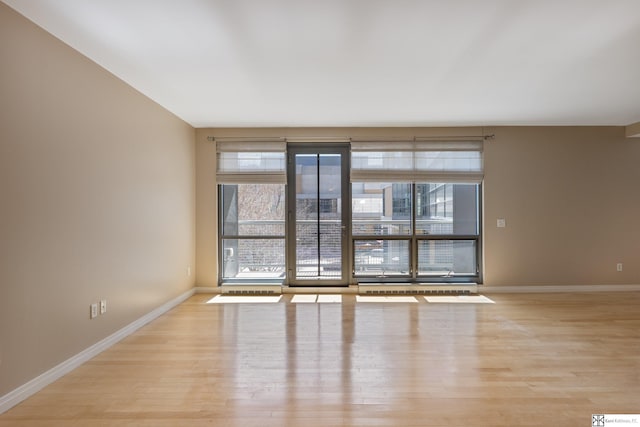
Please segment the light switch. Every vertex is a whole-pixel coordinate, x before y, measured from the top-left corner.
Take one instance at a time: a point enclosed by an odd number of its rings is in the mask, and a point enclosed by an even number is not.
[[[502,228],[506,227],[506,220],[503,218],[498,218],[497,221],[497,226],[498,228]]]

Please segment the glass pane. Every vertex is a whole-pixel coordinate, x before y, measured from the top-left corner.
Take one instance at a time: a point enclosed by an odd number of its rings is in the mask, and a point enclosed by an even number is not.
[[[218,154],[218,172],[223,172],[227,173],[234,172],[270,172],[285,171],[285,153],[279,152],[223,152]]]
[[[341,204],[342,183],[341,176],[341,155],[327,154],[321,154],[319,158],[320,170],[320,197],[319,201],[320,233],[320,275],[335,278],[341,278],[342,256],[342,225],[341,221],[342,213],[340,208]]]
[[[283,239],[224,239],[222,256],[223,260],[223,279],[270,279],[284,277],[285,271],[285,240]]]
[[[409,275],[409,240],[355,240],[354,244],[355,276],[396,276]]]
[[[420,240],[418,243],[418,274],[448,277],[454,277],[458,275],[477,275],[476,244],[476,240]]]
[[[416,188],[416,234],[478,235],[478,184],[428,183],[417,183]]]
[[[352,183],[352,235],[411,235],[412,197],[410,183]]]
[[[342,255],[341,167],[341,155],[327,154],[296,154],[295,159],[296,181],[296,277],[306,279],[341,279]]]
[[[296,163],[296,277],[307,275],[317,276],[319,268],[317,261],[319,256],[318,249],[319,232],[317,223],[318,217],[318,168],[316,155],[296,155],[295,159]]]
[[[226,184],[221,186],[223,215],[222,230],[223,236],[285,236],[285,186],[281,184]]]

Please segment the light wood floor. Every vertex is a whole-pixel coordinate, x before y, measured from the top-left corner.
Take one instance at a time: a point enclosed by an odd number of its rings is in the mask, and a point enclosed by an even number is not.
[[[582,294],[491,295],[497,304],[428,304],[420,297],[421,303],[356,303],[354,295],[343,295],[343,304],[292,304],[288,294],[277,304],[205,304],[213,295],[197,295],[1,416],[0,426],[302,426],[306,427],[325,426],[591,426],[591,414],[640,413],[640,293]]]

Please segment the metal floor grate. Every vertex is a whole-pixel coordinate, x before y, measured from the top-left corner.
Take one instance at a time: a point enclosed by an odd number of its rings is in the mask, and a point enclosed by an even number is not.
[[[395,290],[389,289],[385,289],[381,290],[366,290],[360,294],[373,295],[468,295],[474,293],[469,290],[455,290],[421,289],[420,290],[408,289]]]
[[[221,294],[228,295],[273,295],[280,294],[280,292],[277,293],[273,290],[245,289],[247,290],[224,290]]]

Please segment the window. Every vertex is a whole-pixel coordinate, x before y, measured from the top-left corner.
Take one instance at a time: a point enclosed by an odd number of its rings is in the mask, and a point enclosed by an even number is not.
[[[354,253],[354,275],[360,279],[388,277],[400,277],[428,281],[470,281],[480,279],[480,199],[479,195],[483,172],[482,139],[456,140],[415,140],[409,141],[361,141],[352,143],[352,230]]]
[[[443,183],[416,183],[417,198],[422,200],[423,208],[416,213],[417,266],[417,277],[474,277],[479,275],[479,184]]]
[[[265,280],[282,280],[285,274],[285,203],[286,165],[286,147],[284,142],[279,140],[241,141],[217,139],[216,143],[217,155],[217,172],[216,177],[218,182],[220,230],[219,237],[220,277],[222,281]]]
[[[268,281],[298,284],[320,278],[332,283],[346,283],[352,277],[360,281],[375,280],[441,282],[481,281],[480,206],[483,169],[482,140],[420,140],[387,142],[381,141],[356,141],[351,143],[351,163],[347,158],[349,146],[343,143],[338,154],[334,145],[322,148],[291,144],[289,154],[284,139],[253,141],[216,140],[219,207],[219,269],[221,282]],[[350,201],[347,180],[349,169],[351,182]]]
[[[220,197],[222,209],[221,234],[222,280],[244,279],[272,279],[284,277],[285,270],[285,186],[280,184],[225,184],[220,186]]]
[[[479,276],[479,185],[454,183],[367,183],[352,183],[352,229],[354,253],[354,276],[359,277],[409,277],[422,280],[432,278],[452,280],[475,278]],[[412,254],[414,250],[417,254],[412,262]],[[412,203],[415,197],[415,209]]]

